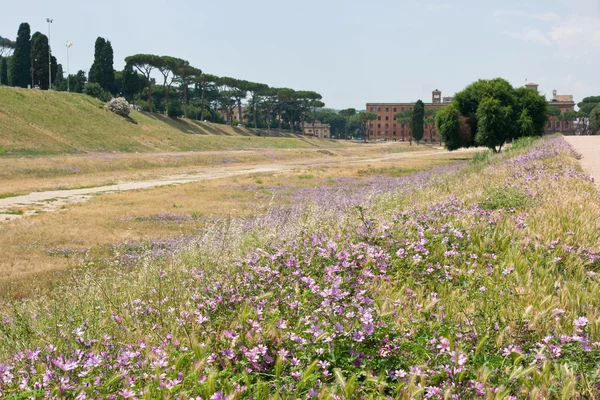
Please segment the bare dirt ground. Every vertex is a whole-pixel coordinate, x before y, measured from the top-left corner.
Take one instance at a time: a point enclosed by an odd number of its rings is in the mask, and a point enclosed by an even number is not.
[[[56,211],[64,208],[66,205],[86,201],[93,195],[112,192],[120,192],[196,182],[243,175],[250,175],[260,173],[274,173],[292,170],[296,168],[309,166],[313,167],[332,163],[331,157],[330,159],[296,160],[285,162],[225,167],[212,167],[196,169],[193,173],[164,176],[156,179],[140,181],[125,181],[117,184],[78,189],[42,191],[20,196],[8,197],[0,200],[0,221],[8,221],[42,212]],[[463,153],[471,153],[481,149],[463,149],[452,153],[448,153],[441,150],[391,154],[377,157],[347,157],[333,163],[342,164],[387,162],[418,157],[439,156],[443,154],[459,155]]]
[[[565,136],[565,140],[579,153],[582,155],[581,163],[585,171],[593,177],[596,185],[600,186],[600,136]]]

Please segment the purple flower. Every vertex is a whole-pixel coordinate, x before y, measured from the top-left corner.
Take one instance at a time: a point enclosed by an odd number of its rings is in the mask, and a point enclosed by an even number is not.
[[[363,332],[361,331],[355,331],[353,335],[353,340],[357,342],[361,342],[364,340],[365,336]]]
[[[580,328],[582,327],[585,327],[588,323],[589,322],[587,318],[585,317],[580,317],[576,319],[575,318],[573,325]]]

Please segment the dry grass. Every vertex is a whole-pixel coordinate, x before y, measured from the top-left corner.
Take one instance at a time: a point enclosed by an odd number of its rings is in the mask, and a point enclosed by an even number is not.
[[[412,146],[402,143],[389,143],[391,144],[359,145],[337,149],[261,149],[238,151],[159,153],[71,155],[12,158],[0,158],[0,179],[3,183],[0,187],[0,198],[25,194],[36,191],[59,190],[106,185],[118,182],[145,180],[159,177],[195,173],[199,167],[236,167],[259,163],[279,164],[295,161],[329,164],[334,160],[350,161],[371,157],[380,157],[385,154],[392,156],[399,153],[427,151],[433,151],[431,146]]]
[[[67,206],[59,212],[46,213],[0,224],[0,252],[3,256],[0,262],[0,289],[10,287],[10,291],[0,290],[11,297],[29,296],[33,291],[47,286],[61,277],[52,273],[79,265],[83,252],[99,255],[106,251],[106,246],[123,242],[167,237],[191,233],[205,223],[203,218],[179,223],[164,223],[140,220],[134,218],[166,213],[212,217],[245,216],[254,214],[274,199],[269,197],[267,189],[257,192],[243,189],[248,185],[267,187],[282,185],[300,187],[330,184],[332,178],[346,176],[359,178],[376,174],[396,176],[399,170],[417,171],[439,165],[457,162],[455,154],[441,153],[434,157],[428,155],[393,161],[346,162],[342,157],[329,157],[330,162],[314,166],[300,165],[294,170],[273,174],[251,175],[143,190],[108,194],[92,198],[89,202]],[[50,255],[48,250],[67,250],[65,255]],[[294,153],[294,157],[307,153]]]

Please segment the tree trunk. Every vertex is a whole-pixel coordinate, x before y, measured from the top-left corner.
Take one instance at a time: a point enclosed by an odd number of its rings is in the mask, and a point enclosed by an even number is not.
[[[152,113],[153,113],[153,109],[152,92],[152,84],[150,83],[148,87],[148,97],[149,101],[148,102],[149,108],[149,112]]]
[[[282,114],[280,111],[279,115],[279,119],[278,123],[279,131],[283,130],[282,129]]]
[[[244,125],[243,122],[241,102],[241,98],[238,98],[237,105],[238,103],[238,124]]]
[[[258,129],[257,124],[257,117],[256,104],[253,104],[253,115],[254,129]]]
[[[205,85],[206,84],[202,83],[202,89],[201,108],[201,120],[204,121],[205,119]]]
[[[188,118],[188,110],[187,91],[187,83],[184,79],[183,84],[184,102],[184,118]]]

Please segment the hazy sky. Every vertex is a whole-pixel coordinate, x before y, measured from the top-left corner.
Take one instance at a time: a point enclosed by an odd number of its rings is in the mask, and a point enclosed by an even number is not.
[[[46,16],[53,18],[51,44],[55,54],[66,70],[66,41],[75,44],[70,50],[70,73],[82,69],[88,71],[93,60],[94,41],[99,35],[112,41],[115,54],[115,69],[124,67],[124,57],[136,53],[151,53],[184,58],[207,73],[266,83],[270,86],[314,90],[322,94],[329,108],[364,108],[366,102],[407,102],[419,99],[430,101],[432,89],[440,88],[443,96],[449,96],[478,78],[504,77],[515,85],[523,85],[526,79],[540,84],[540,90],[550,95],[554,88],[561,94],[573,94],[577,102],[587,95],[600,95],[600,0],[543,0],[507,1],[468,0],[464,1],[416,0],[306,0],[302,1],[248,0],[213,1],[153,0],[90,1],[76,0],[30,0],[15,6],[0,6],[0,35],[14,39],[20,22],[29,22],[33,32],[37,30],[47,34]]]

